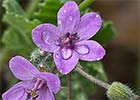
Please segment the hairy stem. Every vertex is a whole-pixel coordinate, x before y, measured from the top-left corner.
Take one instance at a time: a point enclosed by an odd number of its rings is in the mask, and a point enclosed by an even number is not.
[[[71,74],[69,74],[68,77],[67,85],[68,89],[67,94],[67,100],[72,100],[72,96],[71,98],[72,94],[71,95],[72,91],[71,93],[72,90],[72,85],[71,80],[72,82],[71,78]]]
[[[95,1],[96,0],[84,0],[79,6],[80,11],[81,11],[91,4],[91,3]]]
[[[82,65],[78,65],[75,69],[77,72],[89,80],[95,84],[96,84],[106,89],[109,89],[110,85],[109,84],[95,78],[84,71],[80,68],[81,66]]]

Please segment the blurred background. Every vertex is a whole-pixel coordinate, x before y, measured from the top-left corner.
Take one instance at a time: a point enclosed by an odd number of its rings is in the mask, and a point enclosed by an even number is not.
[[[104,59],[103,60],[104,69],[108,78],[108,82],[110,83],[114,81],[119,81],[129,86],[135,91],[139,94],[140,94],[140,65],[139,60],[140,54],[139,50],[140,44],[140,35],[139,37],[140,29],[140,15],[139,17],[140,11],[140,1],[138,0],[96,0],[95,2],[90,5],[90,6],[94,11],[98,11],[104,20],[112,20],[116,29],[117,33],[116,37],[105,45],[105,50],[106,48],[107,53]],[[6,80],[13,81],[12,84],[17,82],[15,81],[17,80],[10,80],[11,76],[13,77],[8,68],[7,67],[7,61],[3,64],[0,63],[0,80],[1,78],[0,85],[0,93],[2,94],[8,88],[7,85],[8,84]],[[94,95],[89,93],[88,98],[90,100],[107,100],[107,99],[105,95],[105,90],[99,87]],[[2,39],[3,33],[7,26],[7,24],[3,23],[2,20],[1,19],[0,27],[0,39]],[[19,0],[20,6],[21,4],[24,9],[28,4],[28,0]],[[0,20],[5,11],[1,5],[0,12]],[[1,41],[0,44],[0,50],[4,45]],[[2,4],[2,1],[0,1],[0,4]],[[8,75],[4,74],[8,72]],[[1,53],[0,56],[2,55]]]
[[[100,12],[102,16],[102,18],[109,20],[112,20],[114,24],[117,31],[117,36],[109,43],[108,44],[106,48],[107,52],[107,53],[104,59],[103,58],[103,62],[107,76],[110,82],[117,81],[127,84],[131,87],[134,88],[135,91],[139,91],[138,95],[139,93],[140,95],[140,64],[139,66],[140,58],[139,60],[140,54],[139,50],[140,48],[140,15],[139,17],[140,11],[140,1],[138,0],[97,0],[93,5],[92,3],[91,7]],[[97,95],[97,100],[102,100],[98,94],[101,93],[102,93],[102,88],[101,91],[98,91],[96,97]]]

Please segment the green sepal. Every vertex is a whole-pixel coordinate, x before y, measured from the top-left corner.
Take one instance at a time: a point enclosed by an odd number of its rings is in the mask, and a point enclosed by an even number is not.
[[[110,87],[107,91],[107,97],[111,100],[131,100],[132,90],[127,86],[119,82],[113,82]]]

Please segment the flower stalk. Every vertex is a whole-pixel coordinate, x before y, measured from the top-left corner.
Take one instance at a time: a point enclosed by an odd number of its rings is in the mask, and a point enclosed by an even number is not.
[[[109,89],[110,85],[109,84],[95,78],[84,71],[80,68],[81,66],[82,65],[77,65],[79,66],[76,66],[75,70],[80,74],[95,84],[100,86],[106,89]]]
[[[83,10],[93,2],[96,0],[84,0],[79,6],[80,11],[82,11]]]
[[[68,77],[67,88],[68,86],[67,96],[67,100],[72,100],[72,85],[71,74],[69,74]]]

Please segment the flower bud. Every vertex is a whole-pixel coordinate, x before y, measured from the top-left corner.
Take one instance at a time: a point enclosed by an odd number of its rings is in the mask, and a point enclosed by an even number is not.
[[[107,97],[111,100],[131,100],[131,98],[132,94],[133,94],[131,89],[127,86],[119,82],[113,82],[110,87],[107,91]]]

